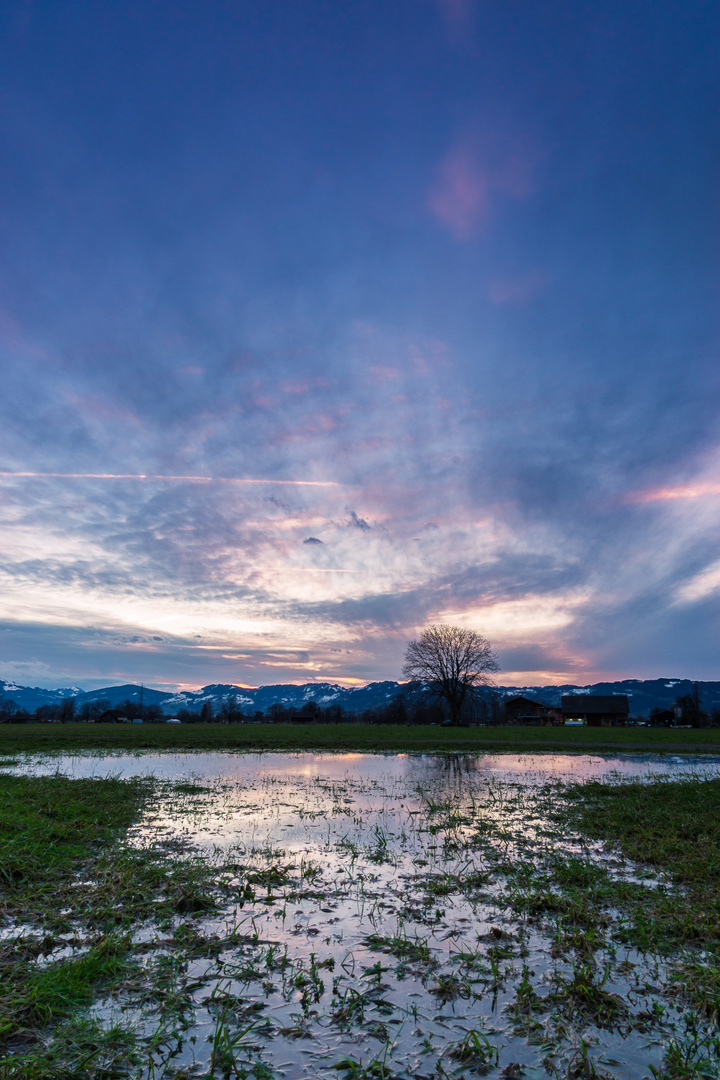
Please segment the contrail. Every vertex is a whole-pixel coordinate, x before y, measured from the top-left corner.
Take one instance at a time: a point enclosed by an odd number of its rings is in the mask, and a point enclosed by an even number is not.
[[[343,486],[338,482],[331,481],[251,478],[217,477],[190,475],[136,474],[78,473],[12,471],[0,471],[0,478],[44,478],[77,479],[134,480],[165,482],[189,482],[249,485],[267,485],[337,487]]]

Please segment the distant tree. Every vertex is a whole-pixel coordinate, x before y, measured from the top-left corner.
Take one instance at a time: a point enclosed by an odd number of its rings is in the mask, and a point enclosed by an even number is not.
[[[477,693],[473,695],[472,703],[475,722],[485,725],[497,725],[505,722],[505,713],[504,700],[498,692],[488,685],[483,688],[479,688]]]
[[[162,707],[158,704],[153,703],[144,707],[144,714],[143,719],[148,722],[160,722],[165,719]]]
[[[75,702],[74,698],[66,698],[60,703],[58,712],[60,721],[63,723],[70,722],[74,719],[75,707]]]
[[[110,700],[104,699],[98,699],[100,700],[87,701],[82,704],[78,712],[78,719],[83,722],[90,723],[96,723],[101,715],[111,708]]]
[[[180,708],[177,712],[177,718],[183,723],[196,723],[201,721],[202,717],[201,712],[190,710],[186,708]]]
[[[15,716],[18,711],[15,701],[11,699],[5,698],[0,703],[0,722],[8,722]]]
[[[708,721],[707,714],[702,710],[701,705],[702,698],[699,689],[699,685],[696,681],[691,692],[681,696],[676,699],[675,706],[681,708],[682,718],[682,723],[694,727],[703,727]]]
[[[210,700],[206,700],[203,704],[200,713],[200,720],[204,723],[209,723],[213,721],[214,717],[214,712],[212,703]]]
[[[413,724],[424,725],[441,725],[445,717],[442,706],[438,700],[433,700],[415,694],[411,700],[412,708],[411,717]]]
[[[341,705],[330,705],[325,710],[325,722],[328,723],[336,723],[335,724],[343,722],[344,718],[344,711]]]
[[[449,711],[451,725],[459,724],[464,702],[483,686],[492,685],[491,673],[499,671],[499,666],[489,641],[476,631],[441,624],[428,627],[419,638],[408,643],[402,672],[406,678],[421,682],[426,693],[444,702]]]
[[[143,720],[145,713],[145,707],[138,702],[127,699],[116,706],[114,710],[119,716],[123,716],[130,720],[139,719]]]
[[[237,703],[236,695],[231,694],[224,698],[220,706],[219,715],[221,722],[226,723],[239,723],[242,717],[242,712]]]
[[[386,722],[391,724],[406,725],[409,721],[409,715],[404,694],[397,694],[388,704],[386,708]]]
[[[36,708],[34,715],[36,720],[43,722],[58,722],[60,714],[60,706],[56,703],[47,703]]]

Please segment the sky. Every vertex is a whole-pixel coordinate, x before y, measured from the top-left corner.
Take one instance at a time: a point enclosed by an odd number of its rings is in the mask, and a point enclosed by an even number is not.
[[[6,0],[0,8],[0,677],[26,685],[95,687],[139,681],[161,688],[329,681],[350,685],[399,677],[406,643],[431,622],[478,629],[496,648],[503,684],[524,685],[660,676],[720,679],[720,377],[718,327],[720,8],[697,0],[346,0],[262,0]]]

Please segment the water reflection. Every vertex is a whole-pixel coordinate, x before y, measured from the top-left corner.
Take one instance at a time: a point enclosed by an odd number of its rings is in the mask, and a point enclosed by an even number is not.
[[[608,779],[612,777],[645,778],[662,775],[717,775],[720,771],[720,755],[678,754],[669,755],[643,754],[612,755],[543,753],[453,754],[430,755],[402,754],[282,752],[242,753],[194,752],[130,753],[116,752],[46,755],[26,754],[6,771],[24,774],[51,775],[57,772],[72,778],[113,775],[128,777],[152,775],[165,780],[196,779],[210,781],[223,779],[239,781],[256,780],[272,776],[324,777],[329,781],[362,779],[384,783],[389,779],[414,780],[484,775],[490,778],[522,785],[536,785],[552,778],[564,782]]]
[[[196,781],[199,791],[183,794],[164,784],[128,837],[135,846],[185,844],[201,854],[209,875],[224,886],[227,903],[220,915],[180,916],[172,932],[148,924],[134,929],[150,967],[173,960],[185,1027],[172,1053],[172,1065],[154,1060],[143,1076],[206,1075],[219,1018],[229,1025],[228,1039],[252,1026],[250,1060],[287,1080],[344,1075],[336,1066],[344,1059],[358,1063],[355,1078],[437,1078],[487,1072],[496,1076],[605,1076],[639,1080],[661,1064],[663,1043],[680,1029],[683,1006],[663,991],[669,962],[617,947],[609,931],[590,940],[581,924],[568,931],[551,906],[562,901],[562,886],[551,878],[552,866],[595,867],[651,890],[659,884],[577,836],[565,836],[551,817],[559,781],[720,774],[720,758],[548,754],[426,755],[272,753],[236,755],[224,752],[26,757],[12,771],[65,774],[71,777],[152,775],[163,781]],[[141,988],[94,1007],[103,1021],[133,1021],[149,1040],[164,1018]],[[622,1024],[574,1011],[570,990],[580,965],[601,974],[606,1003],[617,999]],[[542,874],[547,884],[542,914],[530,918],[517,895],[529,895]],[[609,928],[620,916],[608,908],[602,914]],[[581,1049],[588,1062],[585,1073],[575,1070]],[[365,1071],[373,1062],[387,1062],[388,1070]]]

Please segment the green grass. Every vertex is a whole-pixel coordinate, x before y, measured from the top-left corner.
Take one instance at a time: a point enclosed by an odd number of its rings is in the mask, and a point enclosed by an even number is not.
[[[98,986],[111,984],[118,976],[126,972],[125,959],[129,947],[127,939],[120,936],[108,936],[101,939],[84,954],[76,958],[50,964],[45,968],[29,967],[24,980],[24,989],[27,995],[26,1008],[40,1022],[45,1023],[57,1016],[71,1013],[81,1006],[90,1004]]]
[[[55,936],[69,934],[80,924],[103,936],[128,929],[137,919],[168,919],[177,914],[190,914],[212,910],[216,902],[207,890],[205,869],[200,859],[177,852],[172,845],[152,848],[125,847],[120,841],[157,783],[146,779],[71,779],[64,777],[21,777],[0,774],[0,909],[5,916],[16,917],[42,931],[49,946]],[[187,792],[187,785],[173,785],[174,791]]]
[[[5,923],[19,922],[26,932],[0,945],[0,1079],[58,1076],[95,1076],[100,1059],[126,1065],[134,1053],[132,1037],[118,1027],[101,1030],[82,1010],[101,994],[112,993],[140,971],[130,935],[133,926],[147,919],[170,928],[179,915],[214,910],[218,892],[200,858],[175,850],[171,843],[148,848],[127,847],[123,842],[127,831],[158,784],[153,780],[81,779],[0,775],[0,914]],[[53,960],[53,948],[73,946],[73,955]],[[81,1062],[93,1060],[89,1071]],[[47,1042],[51,1028],[55,1039]]]
[[[720,887],[720,779],[706,780],[693,778],[679,781],[659,780],[649,783],[625,782],[618,784],[589,783],[573,786],[568,795],[576,804],[577,823],[583,833],[608,841],[620,847],[625,855],[633,860],[661,868],[677,882],[714,888]]]
[[[629,859],[658,871],[666,881],[659,888],[625,887],[625,900],[629,903],[630,919],[621,932],[627,942],[643,948],[671,948],[678,945],[701,943],[720,953],[720,779],[707,780],[692,778],[675,781],[661,779],[650,783],[628,782],[609,784],[595,782],[574,785],[568,790],[570,824],[583,835],[600,839],[619,850]]]
[[[445,752],[485,752],[493,750],[554,750],[713,751],[720,750],[720,729],[678,730],[674,729],[622,728],[503,727],[459,728],[358,724],[351,723],[306,725],[278,724],[191,724],[95,725],[72,723],[68,724],[0,724],[0,756],[20,751],[137,750],[155,749],[182,750],[210,749],[253,750],[325,750]]]
[[[133,821],[145,796],[147,783],[135,780],[127,781],[112,778],[71,780],[63,777],[23,777],[0,774],[0,900],[4,913],[32,919],[65,906],[75,899],[77,876],[84,867],[95,877],[98,857]]]
[[[42,1033],[50,1024],[65,1023],[70,1044],[76,1048],[79,1062],[91,1045],[96,1060],[99,1053],[97,1027],[77,1022],[76,1011],[89,1004],[97,993],[126,976],[128,947],[127,935],[107,927],[117,921],[107,917],[108,902],[98,882],[108,870],[114,848],[136,816],[148,790],[148,783],[107,778],[102,780],[71,780],[61,777],[30,778],[0,775],[0,909],[4,921],[15,919],[35,932],[4,944],[0,950],[0,1051],[20,1038],[24,1065],[11,1054],[0,1067],[2,1077],[53,1076],[55,1064],[42,1047]],[[72,941],[79,915],[88,914],[97,907],[102,927],[81,942],[84,951],[64,960],[38,962],[52,952],[61,935]],[[113,1035],[107,1052],[125,1054],[127,1041]]]

